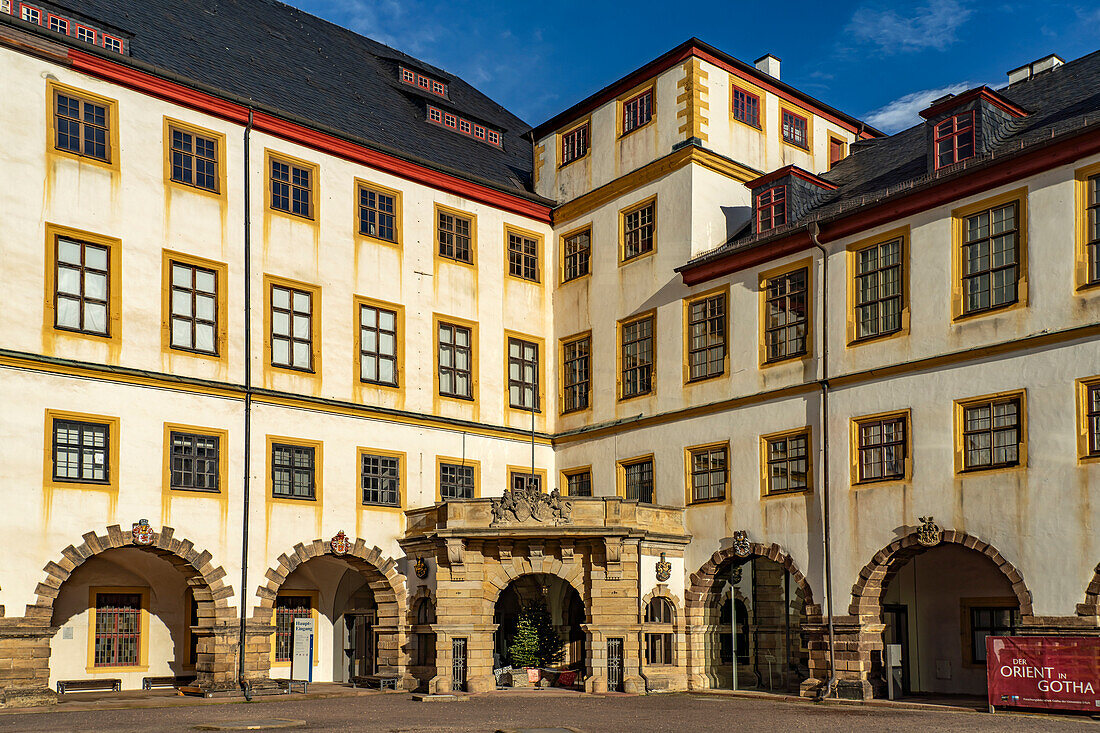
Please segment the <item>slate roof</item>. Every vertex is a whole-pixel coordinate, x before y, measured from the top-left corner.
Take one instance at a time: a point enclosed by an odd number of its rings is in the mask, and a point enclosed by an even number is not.
[[[929,173],[928,157],[931,153],[924,122],[894,135],[853,144],[850,155],[819,177],[838,185],[837,190],[826,194],[797,221],[759,235],[753,235],[748,228],[739,231],[723,244],[689,261],[682,270],[740,251],[778,240],[803,229],[812,221],[829,221],[880,203],[885,199],[899,196],[967,174],[975,168],[1065,136],[1082,132],[1087,128],[1100,128],[1100,50],[997,91],[1001,95],[1029,112],[1028,116],[1016,120],[1014,129],[987,154],[934,173]]]
[[[456,76],[354,32],[272,0],[51,0],[33,4],[90,20],[98,26],[120,29],[128,45],[124,56],[100,50],[105,57],[127,63],[128,57],[242,99],[253,99],[259,109],[312,122],[368,147],[531,199],[543,201],[532,193],[532,146],[523,136],[531,127]],[[426,121],[426,102],[502,132],[503,150]],[[398,64],[448,84],[447,100],[399,81]],[[39,27],[38,33],[86,50],[94,47]],[[34,28],[10,16],[0,15],[4,22]]]

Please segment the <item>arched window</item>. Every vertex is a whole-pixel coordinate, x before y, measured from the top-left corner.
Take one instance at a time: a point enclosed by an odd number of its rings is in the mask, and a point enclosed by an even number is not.
[[[434,666],[436,657],[435,634],[428,629],[420,628],[415,633],[415,646],[412,661],[413,666]],[[415,613],[415,625],[419,627],[427,626],[435,622],[433,604],[429,598],[423,598],[416,604]]]
[[[647,604],[645,618],[645,623],[670,624],[674,622],[674,611],[671,603],[667,598],[658,597],[653,599]]]
[[[434,623],[430,599],[424,598],[418,602],[416,609],[416,625],[422,625]]]
[[[657,597],[650,600],[646,606],[644,621],[646,629],[645,634],[645,647],[646,665],[669,665],[674,664],[673,655],[673,627],[675,612],[672,604],[667,598]]]

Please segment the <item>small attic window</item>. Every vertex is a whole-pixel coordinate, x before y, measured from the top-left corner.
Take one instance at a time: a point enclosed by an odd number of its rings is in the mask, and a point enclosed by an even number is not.
[[[951,116],[936,124],[934,140],[936,159],[935,167],[939,169],[965,160],[973,157],[975,153],[974,122],[974,111],[970,110]]]
[[[458,133],[492,145],[497,148],[502,147],[501,137],[499,132],[481,126],[453,113],[444,111],[431,105],[427,105],[427,122],[450,129]]]
[[[761,233],[786,224],[786,185],[779,185],[766,189],[758,194],[756,199],[757,233]]]
[[[446,85],[441,82],[414,71],[405,67],[400,67],[400,78],[402,82],[422,89],[438,96],[442,97],[446,97]]]

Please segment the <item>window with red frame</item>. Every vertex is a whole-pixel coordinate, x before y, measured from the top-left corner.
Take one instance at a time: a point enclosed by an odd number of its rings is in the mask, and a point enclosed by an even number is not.
[[[466,119],[451,113],[443,111],[436,107],[427,105],[427,119],[431,123],[448,128],[463,135],[488,143],[496,147],[502,147],[502,141],[499,133],[476,124]]]
[[[764,232],[786,223],[786,203],[785,186],[775,186],[760,193],[757,197],[757,232]]]
[[[21,5],[21,19],[27,22],[37,24],[41,24],[42,14],[39,9],[24,5]]]
[[[845,143],[843,140],[836,138],[830,138],[829,153],[829,170],[845,157]]]
[[[735,119],[754,127],[760,128],[760,100],[759,96],[736,87],[733,87],[733,115]]]
[[[808,122],[806,118],[783,109],[782,116],[782,137],[783,141],[801,148],[808,149]]]
[[[934,138],[934,147],[936,158],[935,168],[939,169],[973,157],[975,152],[974,123],[974,111],[969,111],[955,115],[936,124]]]
[[[96,31],[86,27],[77,25],[77,39],[87,43],[96,44],[97,40]]]
[[[50,30],[63,34],[68,35],[70,25],[68,20],[51,14],[48,17]]]
[[[404,67],[400,67],[400,78],[402,82],[423,89],[441,97],[446,97],[446,85],[443,83],[420,74]]]
[[[589,125],[586,121],[586,123],[566,133],[562,136],[561,163],[563,165],[585,156],[588,151],[588,145]]]
[[[653,90],[649,89],[623,103],[622,133],[625,134],[646,124],[652,119],[653,105]]]
[[[103,37],[103,47],[117,53],[122,53],[123,46],[121,40],[104,34]]]

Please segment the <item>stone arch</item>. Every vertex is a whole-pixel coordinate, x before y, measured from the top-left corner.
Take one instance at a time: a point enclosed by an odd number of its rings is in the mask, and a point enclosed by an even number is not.
[[[436,612],[436,605],[437,601],[435,592],[425,585],[420,585],[408,599],[406,615],[406,622],[410,627],[417,624],[417,613],[420,602],[427,602],[431,604],[433,617]]]
[[[544,562],[536,564],[526,558],[513,557],[511,563],[500,563],[486,569],[485,581],[489,586],[485,600],[491,616],[491,614],[501,594],[508,585],[522,576],[534,574],[544,574],[556,576],[569,585],[578,595],[584,605],[587,614],[591,613],[589,606],[589,595],[585,590],[583,565],[579,562],[567,564],[544,557]]]
[[[640,618],[644,618],[645,610],[651,600],[658,597],[664,598],[672,603],[675,614],[674,624],[678,627],[683,624],[683,617],[684,611],[683,606],[676,595],[672,593],[667,584],[660,583],[655,586],[653,590],[642,598],[639,611]]]
[[[744,556],[738,554],[733,547],[718,550],[698,570],[690,576],[690,586],[686,593],[686,610],[691,619],[692,624],[701,624],[704,606],[708,595],[717,579],[718,568],[731,559],[756,556],[766,558],[778,564],[788,572],[801,591],[807,608],[814,603],[812,590],[805,576],[797,567],[792,557],[777,544],[765,545],[750,541],[748,554]]]
[[[1100,616],[1100,564],[1098,564],[1094,572],[1092,580],[1086,589],[1084,603],[1079,605],[1077,610],[1079,616]]]
[[[791,556],[778,543],[766,544],[749,541],[747,554],[741,555],[732,546],[718,550],[694,573],[689,578],[689,585],[685,592],[685,618],[687,637],[687,671],[689,688],[698,689],[709,687],[710,683],[706,681],[706,651],[704,635],[706,604],[715,584],[720,581],[718,572],[722,565],[732,560],[746,560],[756,557],[764,558],[775,563],[787,572],[802,596],[804,617],[808,621],[819,619],[821,611],[815,604],[811,586]]]
[[[376,546],[368,550],[365,541],[359,537],[345,554],[334,553],[328,540],[316,539],[308,544],[300,543],[295,545],[291,553],[279,555],[277,566],[270,567],[265,574],[266,582],[256,590],[259,601],[253,615],[256,620],[267,623],[271,621],[277,594],[289,575],[303,563],[316,557],[327,556],[342,560],[365,577],[378,605],[378,624],[398,626],[405,613],[406,597],[404,576],[398,571],[397,562],[391,558],[384,558],[381,549]]]
[[[142,550],[157,555],[171,564],[181,573],[190,589],[198,606],[196,684],[205,689],[228,689],[236,686],[236,666],[231,663],[236,652],[238,627],[235,622],[236,614],[227,601],[234,595],[233,588],[225,583],[226,571],[220,566],[215,566],[210,552],[197,549],[190,540],[174,538],[175,529],[166,525],[154,533],[148,545],[135,542],[132,531],[125,531],[118,525],[111,525],[101,534],[91,531],[83,535],[81,544],[67,546],[56,561],[50,561],[44,568],[47,576],[36,588],[37,602],[26,607],[25,619],[28,624],[50,627],[53,615],[54,604],[64,583],[78,567],[94,557],[115,549],[129,548]],[[50,654],[47,645],[44,654]]]
[[[863,616],[882,617],[882,596],[894,575],[911,559],[931,548],[918,542],[918,531],[915,529],[903,537],[895,540],[875,554],[869,563],[862,568],[853,587],[849,614],[856,617]],[[968,533],[949,530],[940,532],[940,544],[958,545],[982,554],[990,560],[1011,584],[1011,588],[1019,603],[1021,616],[1032,616],[1032,599],[1021,573],[991,545]]]

